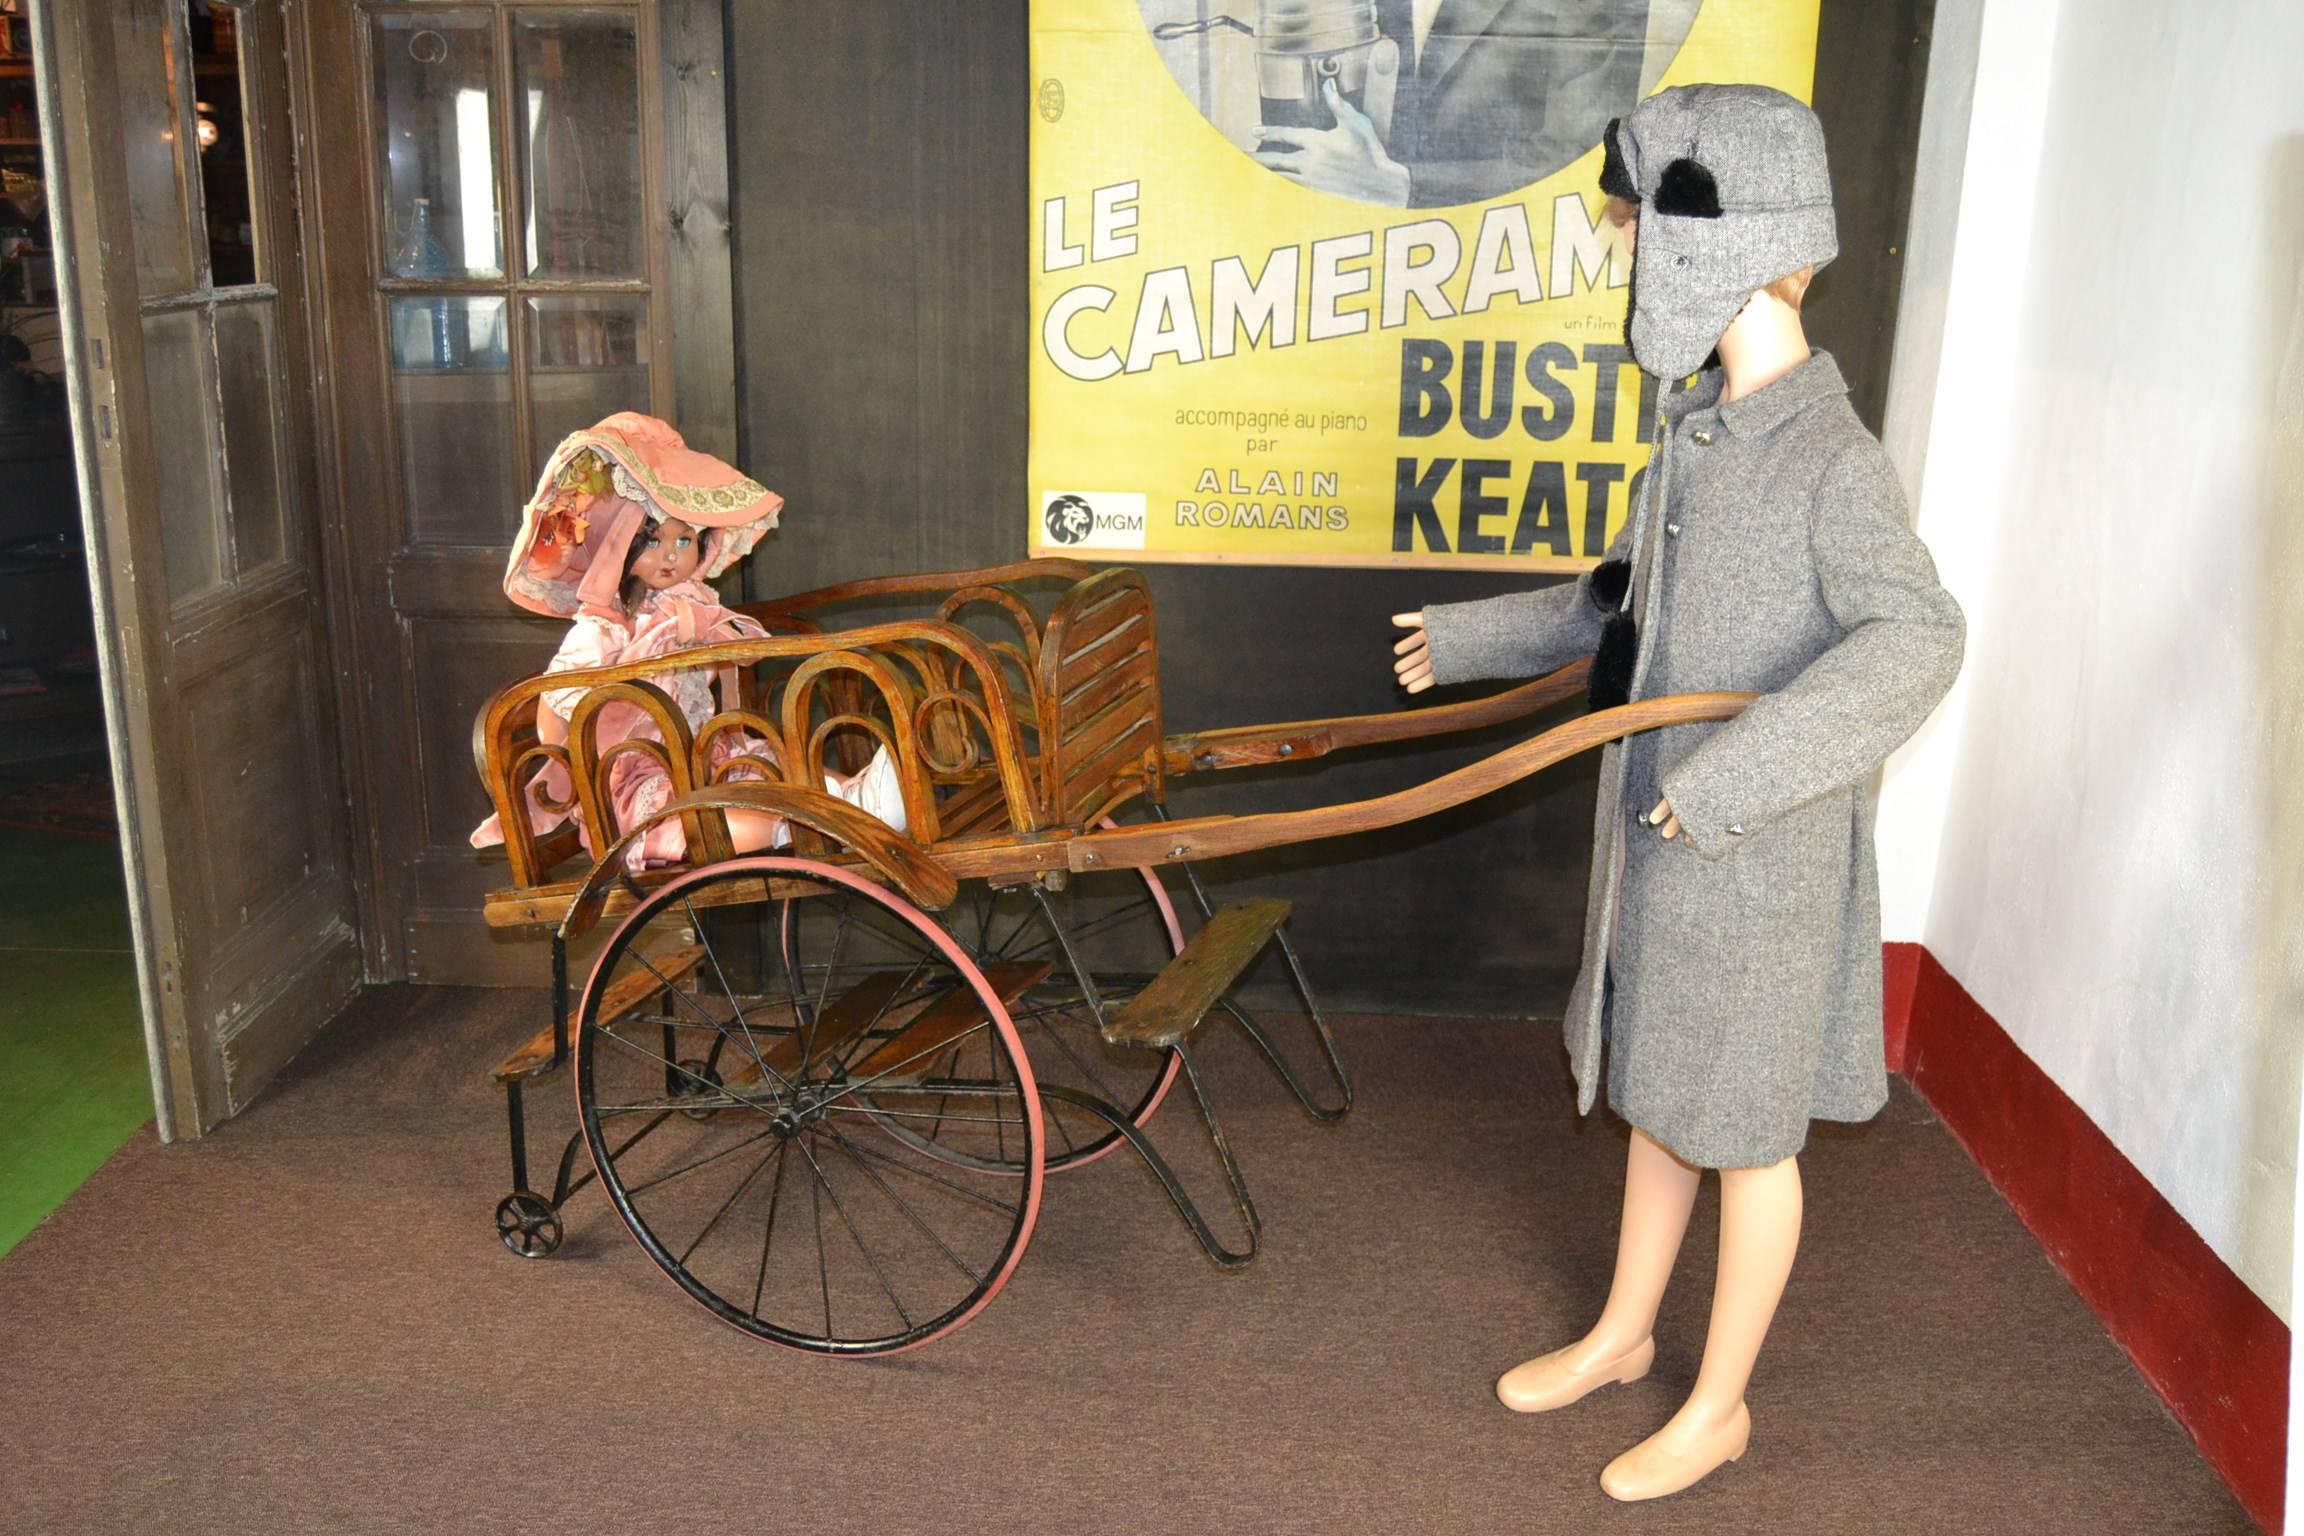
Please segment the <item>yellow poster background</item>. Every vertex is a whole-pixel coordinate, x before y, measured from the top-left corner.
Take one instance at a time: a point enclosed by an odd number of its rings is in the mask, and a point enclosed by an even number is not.
[[[1629,264],[1599,211],[1599,148],[1515,194],[1450,208],[1386,208],[1315,190],[1267,170],[1222,135],[1168,72],[1135,0],[1032,0],[1031,256],[1030,541],[1034,553],[1124,560],[1579,570],[1593,563],[1627,515],[1634,475],[1649,453],[1640,433],[1643,374],[1586,350],[1621,347]],[[1703,0],[1656,87],[1701,81],[1760,83],[1810,97],[1818,0]],[[1262,278],[1276,294],[1294,263],[1293,342],[1214,318],[1220,280],[1233,297]],[[1436,433],[1402,435],[1403,368],[1446,391],[1416,395],[1428,423],[1443,398],[1450,407]],[[1508,417],[1493,408],[1506,346],[1515,393]],[[1484,308],[1435,317],[1426,308],[1435,280],[1444,313],[1488,292]],[[1477,398],[1479,431],[1464,419]]]

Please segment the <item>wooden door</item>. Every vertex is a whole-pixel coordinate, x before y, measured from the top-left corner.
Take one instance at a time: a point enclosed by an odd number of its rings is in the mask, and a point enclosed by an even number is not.
[[[185,0],[116,0],[106,5],[42,5],[37,44],[65,294],[67,354],[129,886],[164,1135],[196,1135],[240,1110],[359,985],[359,958],[314,507],[311,399],[281,0],[211,0],[196,27]]]
[[[489,809],[471,754],[473,717],[489,695],[548,661],[562,627],[521,615],[500,590],[506,552],[543,459],[564,434],[626,408],[673,418],[697,447],[734,457],[718,8],[704,4],[318,0],[307,8],[306,88],[318,108],[308,184],[320,221],[335,471],[331,493],[346,537],[347,593],[362,684],[353,735],[364,785],[370,973],[429,982],[541,982],[547,974],[536,947],[490,933],[479,915],[482,894],[508,880],[504,863],[474,853],[467,836]]]

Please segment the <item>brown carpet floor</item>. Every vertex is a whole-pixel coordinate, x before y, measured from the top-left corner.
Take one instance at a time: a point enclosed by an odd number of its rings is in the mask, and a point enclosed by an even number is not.
[[[1810,1212],[1801,1260],[1750,1397],[1755,1441],[1745,1460],[1676,1500],[1619,1508],[1596,1487],[1600,1467],[1667,1417],[1692,1380],[1703,1335],[1718,1205],[1708,1187],[1662,1324],[1655,1372],[1555,1415],[1519,1418],[1491,1398],[1497,1371],[1568,1338],[1602,1301],[1611,1260],[1625,1133],[1607,1120],[1577,1122],[1549,1025],[1363,1017],[1340,1024],[1362,1102],[1339,1127],[1313,1126],[1236,1043],[1210,1046],[1215,1095],[1268,1219],[1265,1255],[1239,1276],[1208,1266],[1142,1170],[1115,1158],[1052,1180],[1040,1227],[1013,1283],[970,1326],[922,1351],[879,1363],[826,1363],[746,1340],[689,1306],[643,1258],[595,1190],[578,1195],[560,1257],[523,1263],[497,1245],[489,1215],[505,1185],[500,1104],[482,1071],[538,1018],[536,994],[396,988],[369,992],[251,1112],[202,1143],[162,1148],[146,1132],[0,1264],[0,1530],[15,1532],[1089,1532],[2222,1533],[2252,1529],[2195,1449],[1940,1126],[1904,1090],[1873,1126],[1819,1131],[1804,1162]],[[562,1079],[536,1098],[539,1128],[573,1122]],[[1180,1152],[1191,1120],[1179,1103],[1157,1121]]]

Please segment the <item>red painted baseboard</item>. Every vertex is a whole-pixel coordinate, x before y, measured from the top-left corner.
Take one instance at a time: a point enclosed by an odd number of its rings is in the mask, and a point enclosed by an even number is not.
[[[1884,954],[1889,1065],[1912,1082],[2197,1442],[2206,1458],[2264,1529],[2278,1533],[2283,1519],[2290,1330],[2219,1258],[2132,1164],[1937,961],[1919,945],[1890,944]]]
[[[1886,1063],[1889,1071],[1902,1075],[1905,1070],[1911,1015],[1924,949],[1919,943],[1889,942],[1883,944],[1884,1032]]]

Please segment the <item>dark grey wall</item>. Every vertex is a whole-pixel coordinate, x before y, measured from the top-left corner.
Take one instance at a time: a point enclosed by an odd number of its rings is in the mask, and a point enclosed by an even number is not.
[[[731,0],[729,61],[742,446],[747,469],[790,498],[785,529],[754,558],[753,591],[792,591],[878,573],[996,563],[1025,555],[1029,230],[1027,127],[1030,98],[1025,0]],[[1290,896],[1308,969],[1332,1006],[1413,1012],[1544,1013],[1559,1007],[1575,969],[1589,847],[1593,762],[1585,759],[1444,817],[1397,830],[1207,866],[1219,889]],[[1170,731],[1405,708],[1390,679],[1390,613],[1487,595],[1525,584],[1511,575],[1156,566],[1149,572],[1160,608],[1164,689]],[[1817,85],[1841,194],[1843,259],[1813,289],[1811,334],[1837,352],[1872,423],[1884,395],[1930,0],[1826,0]],[[1284,808],[1382,794],[1457,767],[1524,734],[1512,729],[1478,740],[1335,758],[1315,767],[1230,775],[1178,797],[1180,814]]]

